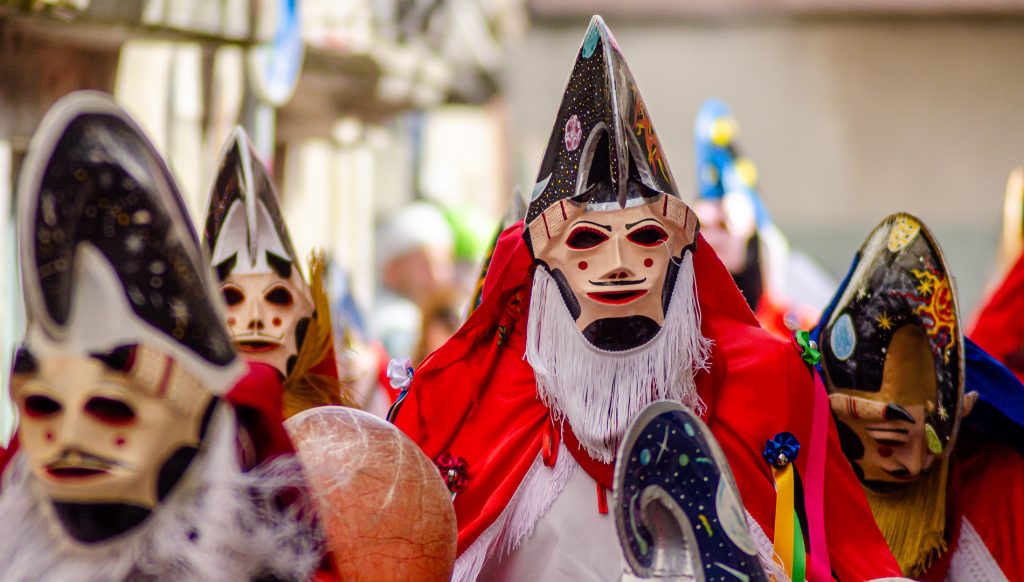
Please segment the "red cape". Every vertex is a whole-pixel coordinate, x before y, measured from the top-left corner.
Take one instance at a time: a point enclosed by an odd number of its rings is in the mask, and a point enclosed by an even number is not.
[[[256,458],[247,460],[248,469],[269,458],[283,454],[293,454],[294,450],[283,424],[283,385],[278,371],[270,365],[246,361],[249,371],[225,396],[225,400],[234,407],[241,427],[245,429],[255,446]]]
[[[1021,255],[1007,274],[1000,286],[990,298],[979,314],[969,335],[980,347],[1007,366],[1024,383],[1024,255]]]
[[[427,358],[415,372],[412,386],[394,422],[433,459],[446,452],[467,460],[468,483],[454,501],[459,528],[458,549],[460,555],[501,514],[541,450],[550,412],[538,399],[532,369],[525,360],[526,319],[532,280],[532,259],[522,239],[522,223],[517,223],[501,234],[485,281],[483,302],[451,340]],[[711,371],[698,374],[698,392],[708,408],[705,419],[726,453],[746,507],[770,538],[774,533],[775,490],[770,468],[761,455],[766,441],[782,431],[792,432],[805,447],[810,441],[814,383],[808,370],[789,344],[761,330],[724,266],[701,237],[693,257],[704,335],[713,341]],[[842,581],[901,575],[899,569],[874,521],[861,488],[840,449],[835,428],[830,418],[825,476],[825,520],[832,568]],[[806,474],[806,451],[796,461],[797,470]]]

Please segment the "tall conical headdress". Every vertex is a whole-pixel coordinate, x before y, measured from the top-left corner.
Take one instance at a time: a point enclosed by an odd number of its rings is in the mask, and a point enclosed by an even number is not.
[[[742,155],[736,142],[738,125],[728,106],[718,99],[709,99],[702,104],[695,123],[695,147],[698,188],[698,196],[703,199],[723,200],[728,193],[742,194],[744,204],[741,210],[736,208],[737,204],[731,202],[726,211],[741,211],[755,221],[753,226],[760,229],[771,223],[771,218],[758,192],[756,168],[751,161]]]
[[[276,272],[285,279],[289,278],[291,269],[300,267],[281,213],[276,192],[265,168],[257,156],[244,130],[237,126],[229,138],[221,156],[221,164],[210,195],[210,204],[204,231],[203,244],[210,254],[213,266],[221,280],[232,272],[240,274]]]
[[[48,113],[32,141],[19,184],[19,230],[23,288],[28,319],[27,344],[35,354],[55,350],[86,354],[105,353],[128,345],[145,344],[176,360],[212,392],[224,392],[232,386],[242,371],[218,306],[220,301],[212,285],[182,199],[164,162],[133,120],[106,95],[82,91],[61,99]]]
[[[830,392],[839,391],[886,405],[894,402],[899,395],[883,393],[882,374],[890,344],[896,332],[908,325],[920,328],[929,344],[935,371],[935,393],[925,396],[925,430],[929,449],[936,455],[947,456],[955,442],[961,417],[961,406],[964,387],[964,344],[954,284],[941,250],[933,235],[921,221],[909,214],[899,213],[887,217],[872,232],[859,251],[855,265],[834,300],[820,333],[823,357],[822,362]],[[900,413],[884,406],[879,408],[880,420]]]
[[[594,15],[587,31],[568,82],[526,215],[526,224],[530,223],[555,203],[567,199],[591,204],[614,203],[624,208],[630,199],[652,194],[636,186],[641,185],[650,191],[666,193],[678,199],[678,191],[639,90],[614,38],[602,19]]]

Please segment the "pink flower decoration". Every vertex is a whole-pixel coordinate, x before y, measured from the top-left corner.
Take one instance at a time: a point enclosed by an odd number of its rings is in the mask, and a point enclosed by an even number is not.
[[[582,130],[580,122],[577,115],[573,114],[567,121],[564,130],[564,144],[568,151],[575,151],[580,145],[582,138]]]
[[[465,488],[468,483],[468,463],[463,457],[456,457],[446,451],[438,457],[435,463],[447,487],[453,494],[458,492]]]

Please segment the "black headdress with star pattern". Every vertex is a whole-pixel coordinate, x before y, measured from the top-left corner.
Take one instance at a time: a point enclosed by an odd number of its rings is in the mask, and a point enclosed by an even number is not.
[[[838,290],[831,313],[827,312],[820,333],[824,369],[829,390],[850,389],[865,393],[878,393],[882,388],[882,376],[889,346],[895,333],[905,326],[916,326],[923,332],[931,349],[936,377],[936,395],[925,404],[929,447],[937,454],[948,452],[956,438],[964,383],[964,344],[954,283],[939,245],[930,231],[919,219],[905,212],[888,216],[875,228],[862,246],[845,284]]]
[[[596,204],[613,202],[624,208],[630,199],[664,193],[680,197],[646,107],[627,64],[614,38],[600,16],[594,16],[588,28],[569,79],[529,205],[525,221],[529,224],[551,205],[565,199]]]
[[[19,230],[24,294],[29,322],[28,338],[34,351],[54,344],[86,353],[105,352],[124,345],[154,343],[188,367],[215,392],[226,390],[237,376],[237,356],[219,310],[219,302],[180,194],[163,160],[135,122],[106,95],[81,91],[64,98],[52,107],[33,139],[19,185]]]

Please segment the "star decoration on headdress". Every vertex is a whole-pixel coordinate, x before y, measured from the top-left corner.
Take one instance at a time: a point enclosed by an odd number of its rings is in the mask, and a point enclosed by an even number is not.
[[[937,407],[937,412],[940,419],[944,421],[948,420],[949,416],[948,409],[940,403]]]
[[[189,320],[189,311],[188,307],[184,302],[177,298],[173,298],[169,301],[172,318],[174,319],[177,326],[185,326]]]
[[[868,291],[866,287],[867,286],[863,286],[858,289],[857,294],[857,298],[861,300],[866,299],[868,296]]]
[[[144,244],[141,236],[137,234],[133,234],[126,237],[124,242],[126,250],[133,254],[137,254],[143,250]]]
[[[891,330],[893,326],[892,320],[886,312],[884,312],[877,316],[876,320],[878,327],[884,330]]]
[[[918,293],[922,295],[928,294],[932,292],[933,288],[932,282],[930,279],[924,278],[925,279],[920,279],[917,288]]]

